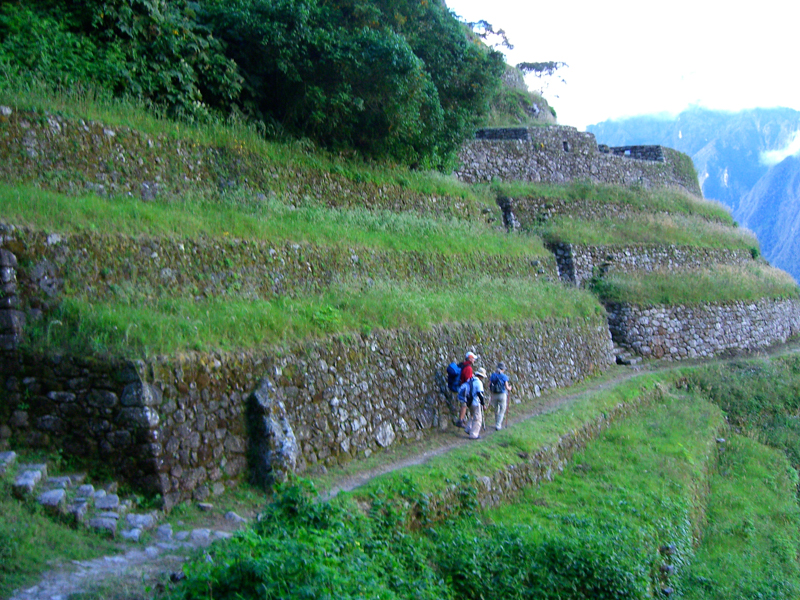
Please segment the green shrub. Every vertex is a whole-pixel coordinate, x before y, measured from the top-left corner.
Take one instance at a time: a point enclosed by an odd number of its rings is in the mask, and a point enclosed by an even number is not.
[[[183,0],[174,2],[84,0],[67,4],[37,0],[30,4],[4,3],[0,27],[3,34],[2,57],[15,68],[15,77],[33,77],[50,83],[70,86],[95,84],[118,96],[133,96],[167,108],[172,115],[194,119],[207,117],[209,107],[227,111],[240,93],[241,81],[236,65],[224,56],[221,43],[206,32],[197,21],[196,4]]]
[[[173,599],[197,599],[213,597],[219,600],[256,597],[262,599],[307,598],[354,599],[358,598],[395,599],[413,598],[436,600],[445,600],[454,597],[430,563],[428,544],[405,531],[403,514],[397,505],[376,500],[369,515],[364,517],[357,507],[315,501],[312,489],[301,482],[278,487],[274,500],[253,527],[239,533],[228,543],[214,545],[208,553],[209,560],[199,560],[184,569],[188,577],[168,596]]]
[[[468,42],[462,27],[444,6],[436,2],[358,1],[348,5],[311,0],[209,2],[207,19],[216,36],[228,43],[228,56],[238,64],[246,79],[242,105],[244,112],[270,123],[294,137],[309,137],[328,149],[353,148],[368,156],[417,166],[443,168],[450,163],[498,85],[503,66],[502,55]]]
[[[549,533],[536,532],[530,527],[510,525],[486,528],[470,535],[464,530],[470,526],[461,525],[448,528],[434,535],[434,542],[438,552],[438,567],[449,579],[457,597],[478,600],[498,600],[510,598],[534,598],[542,600],[583,599],[597,600],[647,597],[647,581],[636,577],[637,567],[631,556],[623,555],[627,540],[613,534],[592,534],[587,530],[578,538]]]
[[[0,68],[6,77],[16,79],[33,77],[64,87],[92,84],[112,89],[122,84],[122,73],[124,69],[124,62],[121,50],[116,44],[106,45],[99,44],[89,37],[71,31],[66,22],[48,14],[37,11],[35,7],[6,2],[0,8]]]

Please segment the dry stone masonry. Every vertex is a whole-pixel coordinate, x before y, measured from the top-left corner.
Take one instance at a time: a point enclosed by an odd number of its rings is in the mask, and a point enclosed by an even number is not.
[[[483,131],[478,138],[464,146],[459,155],[461,165],[456,174],[461,180],[472,183],[494,180],[557,183],[583,180],[598,183],[626,185],[640,185],[645,188],[664,187],[678,187],[702,198],[702,193],[694,172],[683,168],[688,158],[672,149],[657,147],[627,147],[608,152],[599,150],[594,134],[578,131],[574,127],[552,126],[521,129]]]
[[[585,199],[540,198],[527,196],[520,198],[513,198],[506,196],[499,196],[497,202],[503,213],[504,223],[508,229],[516,229],[544,224],[552,220],[563,217],[586,221],[623,220],[643,214],[650,215],[659,214],[667,216],[671,214],[666,211],[657,212],[645,204],[639,205],[623,203],[601,202]],[[714,220],[704,216],[700,218]]]
[[[750,251],[745,249],[708,248],[692,246],[662,245],[600,246],[561,243],[549,245],[556,258],[560,279],[565,282],[580,286],[588,282],[594,276],[613,271],[624,273],[645,273],[657,271],[685,271],[703,269],[715,265],[744,265],[754,260]]]
[[[625,304],[608,304],[609,324],[614,342],[644,357],[675,361],[696,358],[705,358],[726,354],[734,354],[761,349],[786,341],[800,332],[800,300],[761,299],[753,302],[735,302],[723,304],[706,304],[694,306],[640,306]]]
[[[332,284],[369,285],[375,280],[388,279],[423,283],[428,288],[454,284],[467,267],[503,277],[558,279],[553,256],[453,255],[428,255],[424,253],[327,246],[278,240],[262,241],[205,238],[181,239],[137,237],[89,232],[69,234],[45,233],[0,223],[0,275],[3,279],[2,290],[9,295],[0,299],[0,326],[12,335],[24,314],[2,312],[16,308],[18,286],[22,296],[45,300],[56,296],[68,275],[83,288],[86,295],[96,299],[111,297],[122,287],[145,291],[150,295],[214,297],[236,296],[251,299],[264,299],[321,291]],[[23,260],[29,266],[20,273],[17,267],[17,260]]]
[[[603,315],[590,318],[545,323],[464,325],[420,331],[377,331],[367,335],[354,334],[284,349],[222,355],[190,355],[131,361],[36,356],[20,351],[7,353],[0,364],[0,382],[7,398],[0,409],[1,435],[29,447],[62,448],[65,453],[108,464],[139,489],[163,495],[167,508],[189,498],[201,501],[243,477],[249,469],[264,481],[276,479],[275,464],[300,472],[340,464],[411,439],[419,439],[432,429],[449,427],[458,407],[445,391],[444,366],[470,348],[480,356],[480,364],[491,366],[502,358],[509,366],[517,397],[534,397],[553,389],[572,385],[612,365],[611,340]],[[263,426],[248,430],[248,407],[255,408]]]
[[[20,346],[26,324],[54,307],[69,276],[85,283],[88,297],[102,298],[122,283],[145,287],[155,293],[262,298],[318,290],[335,283],[367,282],[385,275],[434,285],[463,270],[460,256],[437,262],[417,254],[322,248],[309,244],[200,240],[152,240],[106,235],[42,233],[0,224],[0,450],[12,445],[61,450],[68,455],[106,464],[138,490],[163,496],[166,510],[185,499],[204,501],[247,476],[264,485],[284,478],[288,472],[321,471],[450,426],[459,408],[445,387],[444,366],[472,349],[486,368],[503,359],[513,380],[516,398],[528,398],[575,384],[614,363],[613,341],[643,356],[676,360],[755,349],[783,341],[800,331],[800,300],[775,300],[694,307],[608,306],[609,315],[524,323],[482,323],[439,326],[424,330],[374,330],[284,346],[220,354],[184,354],[135,360],[72,356],[42,356]],[[183,141],[44,114],[23,114],[0,109],[0,177],[8,181],[42,181],[55,172],[70,173],[65,182],[81,181],[96,193],[128,193],[146,201],[196,185],[245,186],[304,202],[310,192],[337,205],[480,217],[457,198],[417,197],[400,186],[377,187],[333,174],[297,174],[252,167],[253,157],[243,150],[234,161],[219,160],[226,149],[201,148]],[[577,180],[630,185],[679,187],[699,197],[700,187],[681,170],[685,155],[660,147],[598,148],[593,136],[563,126],[485,132],[463,150],[460,177],[467,182],[500,179],[554,182]],[[552,257],[489,257],[473,269],[517,277],[561,278],[580,286],[597,270],[698,269],[710,263],[740,264],[753,259],[748,251],[675,247],[595,247],[555,245]],[[480,501],[490,503],[497,494],[543,478],[592,431],[588,429],[529,463],[486,482]],[[514,211],[501,204],[509,228],[514,228]],[[59,507],[64,498],[57,492],[44,499]],[[2,454],[0,469],[14,460]],[[545,219],[556,209],[544,207]],[[220,165],[239,165],[222,172]]]
[[[7,182],[35,182],[42,187],[68,193],[94,193],[100,195],[128,195],[146,202],[161,198],[173,198],[194,190],[207,194],[209,189],[217,189],[221,193],[245,191],[256,201],[264,203],[279,196],[282,203],[293,205],[311,204],[342,208],[377,209],[461,218],[481,218],[480,207],[473,202],[444,194],[423,194],[407,187],[401,174],[395,183],[374,183],[360,173],[350,173],[336,164],[327,169],[295,169],[288,165],[273,163],[243,145],[209,146],[181,138],[180,131],[153,135],[123,126],[119,127],[45,112],[15,110],[8,106],[0,106],[0,179]]]

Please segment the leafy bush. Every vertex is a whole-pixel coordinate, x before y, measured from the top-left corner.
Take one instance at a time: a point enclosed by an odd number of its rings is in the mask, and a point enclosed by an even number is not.
[[[5,2],[0,8],[0,64],[5,75],[14,78],[34,76],[57,85],[68,86],[93,83],[102,87],[114,88],[122,84],[123,58],[120,50],[115,44],[104,46],[87,36],[71,31],[66,21],[44,13],[29,5],[21,5]]]
[[[244,111],[295,137],[308,137],[328,148],[354,148],[369,156],[429,167],[442,167],[449,163],[497,87],[503,66],[502,56],[469,44],[458,22],[438,3],[364,1],[349,3],[329,3],[316,0],[238,0],[210,3],[208,21],[217,36],[228,42],[228,54],[241,68],[246,80],[242,103]]]
[[[64,85],[95,83],[118,95],[127,95],[148,100],[167,109],[173,115],[194,118],[207,116],[209,108],[228,109],[240,93],[241,84],[236,65],[223,54],[221,43],[208,33],[197,21],[196,4],[185,0],[166,2],[155,0],[80,0],[67,5],[49,0],[37,0],[32,3],[5,3],[0,21],[0,35],[3,39],[2,56],[8,64],[21,66],[17,73]]]
[[[301,482],[278,488],[275,500],[252,528],[239,533],[228,543],[215,545],[209,552],[210,561],[201,560],[186,568],[187,578],[170,597],[174,599],[213,598],[220,600],[242,598],[278,599],[283,598],[325,598],[336,599],[365,598],[389,599],[414,598],[435,600],[453,598],[451,594],[430,564],[427,544],[404,530],[404,518],[392,503],[376,502],[368,518],[356,508],[315,501],[312,488]]]
[[[509,526],[490,527],[476,531],[474,535],[465,535],[464,526],[453,526],[434,537],[438,555],[438,566],[450,578],[457,597],[471,599],[535,598],[540,600],[589,599],[597,600],[646,597],[647,584],[635,576],[637,570],[634,563],[617,552],[620,540],[613,536],[591,535],[578,539],[551,534],[535,534],[529,527]]]
[[[450,168],[459,148],[487,108],[505,67],[502,54],[470,41],[462,24],[439,2],[364,0],[333,4],[322,0],[210,0],[200,3],[187,0],[78,0],[69,4],[50,0],[4,2],[0,23],[0,65],[9,77],[31,77],[57,85],[97,85],[118,96],[132,96],[166,109],[169,116],[206,121],[213,113],[251,119],[263,132],[310,140],[332,150],[356,150],[365,156],[420,167]]]

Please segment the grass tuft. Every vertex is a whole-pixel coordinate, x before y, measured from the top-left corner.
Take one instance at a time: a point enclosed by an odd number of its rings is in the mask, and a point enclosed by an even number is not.
[[[280,298],[272,302],[220,299],[198,302],[193,298],[146,299],[138,297],[115,303],[95,303],[67,297],[48,319],[33,324],[26,332],[28,346],[35,351],[110,354],[122,356],[164,354],[185,350],[205,351],[263,347],[343,333],[365,333],[377,328],[428,328],[461,320],[511,323],[578,318],[604,319],[604,310],[588,292],[570,290],[559,284],[539,283],[526,280],[497,280],[488,278],[474,282],[478,290],[504,289],[504,294],[482,294],[479,312],[463,315],[463,290],[428,291],[413,285],[382,281],[366,282],[360,287],[352,282],[348,286],[335,285],[320,295],[297,298]]]
[[[782,299],[800,299],[800,289],[792,277],[783,271],[763,264],[753,264],[745,266],[729,266],[719,265],[713,269],[687,272],[659,272],[639,274],[610,273],[593,281],[592,288],[604,302],[624,302],[642,305],[668,305],[708,303],[720,303],[738,301],[757,301],[765,298]]]

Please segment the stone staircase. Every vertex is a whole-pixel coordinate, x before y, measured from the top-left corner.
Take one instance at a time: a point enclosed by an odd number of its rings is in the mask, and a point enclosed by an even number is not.
[[[638,356],[634,356],[631,352],[626,349],[619,347],[615,345],[613,349],[613,353],[616,359],[616,364],[621,365],[636,366],[642,362],[642,357]]]
[[[88,482],[85,474],[74,474],[49,476],[47,463],[19,463],[17,454],[12,451],[0,452],[0,477],[10,477],[13,496],[22,501],[33,500],[42,506],[46,512],[56,517],[71,520],[90,529],[132,542],[138,542],[143,532],[154,530],[151,537],[160,542],[176,542],[182,545],[205,545],[217,539],[230,537],[231,533],[227,531],[212,531],[208,529],[197,529],[173,533],[171,524],[166,523],[159,526],[160,511],[136,512],[136,502],[132,499],[120,498],[116,481],[98,487]],[[225,519],[235,526],[247,521],[234,513],[225,514]]]

